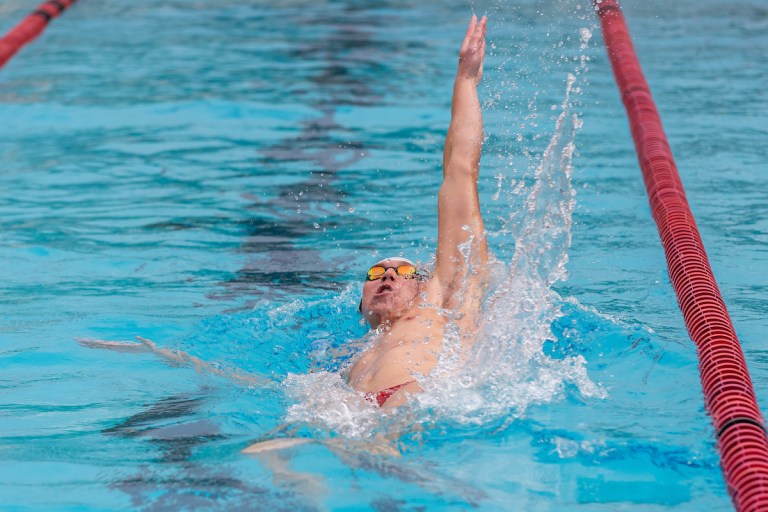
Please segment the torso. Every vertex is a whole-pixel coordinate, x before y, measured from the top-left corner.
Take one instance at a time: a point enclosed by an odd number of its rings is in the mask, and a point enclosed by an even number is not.
[[[450,287],[445,293],[436,280],[431,279],[415,304],[390,325],[380,326],[375,332],[372,346],[363,352],[349,369],[347,375],[349,383],[354,389],[371,397],[393,387],[403,385],[386,400],[386,406],[398,406],[406,401],[407,395],[422,391],[416,379],[417,374],[426,376],[436,367],[444,342],[444,330],[449,319],[447,315],[456,316],[455,321],[459,330],[463,349],[467,349],[473,344],[476,333],[475,324],[482,294],[482,281],[473,279],[460,294],[463,298],[460,304],[453,303],[457,295]],[[449,298],[443,298],[444,292]]]
[[[436,308],[426,304],[419,304],[408,310],[392,326],[381,326],[372,347],[362,353],[349,370],[349,382],[352,387],[364,393],[376,393],[382,390],[408,382],[414,381],[414,374],[427,375],[437,365],[437,358],[443,343],[443,332],[447,319]]]

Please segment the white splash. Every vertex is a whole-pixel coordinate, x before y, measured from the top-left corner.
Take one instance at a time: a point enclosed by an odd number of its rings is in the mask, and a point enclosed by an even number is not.
[[[565,96],[553,135],[534,176],[534,181],[523,207],[511,213],[501,231],[515,237],[515,251],[511,264],[494,263],[492,291],[486,301],[479,335],[472,352],[469,363],[458,369],[455,364],[455,344],[450,329],[446,329],[446,355],[441,358],[438,368],[423,384],[426,392],[418,396],[418,403],[423,407],[459,422],[482,423],[499,416],[520,416],[530,404],[551,402],[562,395],[566,386],[572,385],[582,397],[606,397],[605,391],[588,377],[585,359],[580,355],[558,359],[547,357],[543,351],[545,342],[557,339],[551,331],[552,322],[562,315],[559,305],[564,301],[553,289],[552,285],[567,278],[566,266],[571,239],[572,214],[575,205],[574,192],[571,181],[575,134],[581,124],[577,115],[571,112],[570,97],[576,78],[569,74]]]
[[[297,403],[288,408],[286,421],[320,426],[348,438],[362,438],[368,436],[380,422],[381,413],[378,409],[366,401],[360,394],[353,391],[339,373],[320,372],[308,374],[290,374],[284,381],[286,394]]]

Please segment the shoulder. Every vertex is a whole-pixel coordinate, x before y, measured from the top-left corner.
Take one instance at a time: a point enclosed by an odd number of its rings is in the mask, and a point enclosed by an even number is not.
[[[419,304],[430,305],[437,307],[444,307],[445,301],[445,294],[440,280],[437,275],[432,275],[428,280],[424,282]]]

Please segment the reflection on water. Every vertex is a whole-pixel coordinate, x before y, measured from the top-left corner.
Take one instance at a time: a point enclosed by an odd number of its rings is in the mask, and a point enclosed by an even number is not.
[[[234,507],[261,510],[268,506],[270,510],[301,510],[305,507],[288,493],[277,495],[267,487],[241,478],[225,463],[213,465],[196,461],[192,455],[202,447],[225,438],[219,426],[209,419],[198,419],[206,405],[206,395],[173,395],[160,400],[116,425],[103,430],[103,435],[128,438],[147,443],[160,453],[138,472],[126,474],[112,480],[109,486],[129,496],[133,507],[172,511],[183,510],[198,510],[232,503]]]
[[[303,239],[328,228],[338,229],[340,213],[350,208],[346,193],[338,184],[338,171],[350,169],[367,156],[366,146],[355,129],[343,126],[336,118],[337,109],[352,105],[362,106],[379,104],[393,81],[386,74],[387,57],[405,43],[373,41],[369,28],[385,22],[380,15],[350,5],[341,7],[337,16],[330,17],[320,11],[314,11],[301,22],[312,27],[323,37],[290,48],[285,57],[296,66],[302,80],[286,94],[285,101],[301,102],[316,111],[318,115],[301,121],[294,135],[259,149],[260,157],[257,161],[260,173],[283,173],[288,165],[296,169],[298,181],[263,192],[245,195],[254,202],[247,207],[251,216],[246,226],[248,234],[240,250],[251,255],[235,279],[222,283],[228,291],[223,296],[229,300],[234,292],[266,298],[307,293],[305,288],[338,288],[338,272],[318,272],[324,262],[333,263],[323,251],[299,246]],[[309,67],[309,76],[303,76],[303,67]],[[371,76],[382,77],[372,81]]]

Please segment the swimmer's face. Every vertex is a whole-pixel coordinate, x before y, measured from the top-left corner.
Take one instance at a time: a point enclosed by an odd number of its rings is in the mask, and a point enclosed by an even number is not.
[[[410,264],[406,261],[394,258],[379,261],[375,266],[389,267],[380,279],[372,280],[366,280],[363,287],[361,306],[361,312],[370,325],[375,328],[385,319],[390,319],[396,317],[410,307],[420,290],[420,281],[415,275],[411,277],[402,276],[397,273],[396,267]]]

